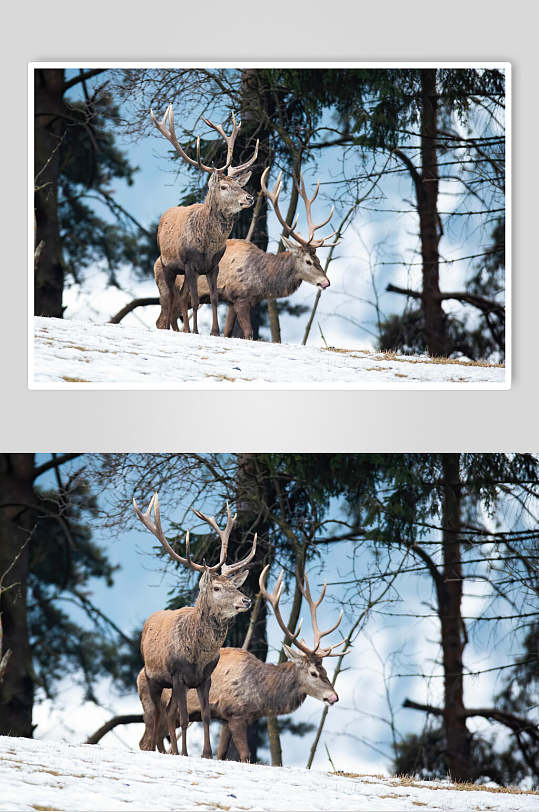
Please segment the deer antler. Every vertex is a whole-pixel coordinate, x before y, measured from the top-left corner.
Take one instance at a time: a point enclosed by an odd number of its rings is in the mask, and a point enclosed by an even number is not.
[[[261,189],[271,202],[276,215],[280,223],[287,230],[287,236],[291,236],[297,242],[304,247],[309,247],[315,249],[321,247],[332,247],[327,241],[338,232],[335,232],[327,237],[315,240],[314,235],[315,231],[321,228],[330,221],[334,211],[334,207],[332,207],[330,214],[321,224],[314,225],[312,221],[311,211],[311,207],[318,194],[320,181],[318,181],[315,191],[311,199],[307,195],[302,174],[300,172],[300,186],[294,180],[299,196],[303,199],[305,206],[307,219],[309,230],[309,235],[308,239],[303,238],[300,234],[295,231],[297,220],[297,216],[292,226],[288,224],[280,211],[278,204],[278,200],[282,185],[282,170],[279,174],[276,182],[272,191],[270,192],[267,186],[267,181],[270,169],[268,166],[261,177]]]
[[[144,525],[161,543],[163,547],[170,556],[192,570],[201,572],[208,569],[212,572],[216,570],[220,565],[208,568],[204,565],[198,564],[191,559],[190,552],[189,529],[186,533],[185,541],[186,549],[186,557],[184,558],[174,551],[170,545],[163,532],[161,524],[158,494],[154,493],[147,509],[144,513],[140,510],[134,498],[133,499],[133,505],[137,516]],[[154,513],[154,522],[151,517],[152,509]]]
[[[304,577],[304,587],[299,579],[297,580],[298,586],[309,606],[314,637],[314,646],[311,652],[323,658],[329,656],[340,656],[340,654],[330,654],[333,650],[344,643],[346,638],[326,649],[321,649],[320,644],[321,638],[330,634],[339,626],[343,616],[343,610],[341,609],[337,622],[330,628],[324,632],[320,632],[316,614],[316,610],[323,600],[325,595],[327,585],[325,580],[319,598],[315,602],[312,598],[307,574],[305,572]]]
[[[295,634],[291,632],[282,618],[278,604],[283,590],[283,579],[284,569],[282,569],[274,587],[273,593],[269,594],[264,583],[271,564],[267,564],[264,568],[259,577],[259,585],[261,593],[266,600],[271,604],[276,620],[289,639],[293,643],[301,650],[305,653],[310,653],[308,649],[305,647],[296,639],[300,632],[302,623],[301,619]]]
[[[231,134],[227,136],[222,126],[215,124],[208,119],[202,118],[205,124],[215,130],[224,140],[227,146],[227,157],[224,166],[220,168],[204,165],[200,159],[200,136],[197,136],[196,150],[197,160],[190,157],[183,149],[176,136],[174,124],[173,106],[169,104],[161,121],[157,119],[150,108],[150,114],[155,126],[159,131],[174,147],[183,160],[203,171],[210,173],[216,172],[221,175],[228,169],[228,176],[233,176],[243,171],[256,160],[258,153],[259,141],[257,140],[253,156],[246,162],[236,167],[231,166],[232,162],[234,145],[241,125],[236,123],[236,116],[232,113],[233,128]]]
[[[343,614],[342,609],[336,623],[326,631],[320,633],[316,615],[316,610],[325,596],[326,584],[325,582],[320,596],[316,602],[312,600],[307,576],[305,573],[305,589],[296,573],[296,579],[299,588],[310,608],[314,637],[314,644],[312,648],[308,647],[304,640],[297,640],[301,627],[301,620],[295,635],[291,633],[281,616],[279,606],[279,600],[282,594],[284,569],[281,571],[272,594],[268,593],[265,586],[265,579],[270,565],[266,565],[259,578],[259,584],[262,596],[271,604],[275,616],[282,630],[291,638],[291,642],[304,653],[308,655],[315,655],[321,658],[329,656],[340,656],[340,653],[332,654],[333,649],[343,644],[346,639],[326,649],[320,649],[320,642],[321,638],[333,632],[341,622]]]
[[[251,549],[247,556],[243,559],[230,565],[225,564],[228,547],[229,538],[235,522],[237,518],[237,514],[232,518],[228,502],[226,506],[227,512],[227,523],[225,529],[221,530],[217,524],[215,517],[210,517],[195,509],[193,511],[197,517],[209,524],[217,533],[221,540],[221,550],[219,564],[210,570],[214,571],[220,567],[222,576],[228,576],[240,570],[245,569],[254,556],[256,551],[257,539],[257,534],[255,533],[253,540]]]

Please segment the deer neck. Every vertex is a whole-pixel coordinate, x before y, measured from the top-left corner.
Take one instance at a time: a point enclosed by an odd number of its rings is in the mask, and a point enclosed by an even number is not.
[[[267,270],[267,280],[269,291],[268,298],[276,298],[289,296],[297,290],[301,283],[301,279],[297,277],[293,253],[289,251],[285,251],[274,254],[268,254]]]
[[[294,711],[302,704],[307,695],[300,689],[296,667],[291,661],[273,666],[268,667],[272,669],[267,673],[266,680],[266,694],[270,700],[272,715],[288,714]]]
[[[204,212],[206,219],[206,227],[211,237],[216,238],[220,236],[224,239],[228,237],[232,229],[234,222],[234,215],[229,215],[224,213],[219,204],[219,200],[216,194],[209,190],[205,200],[204,208],[200,211]]]
[[[210,608],[204,595],[199,593],[194,609],[196,614],[196,620],[205,631],[209,643],[212,642],[219,648],[224,641],[228,632],[229,618],[217,615]]]

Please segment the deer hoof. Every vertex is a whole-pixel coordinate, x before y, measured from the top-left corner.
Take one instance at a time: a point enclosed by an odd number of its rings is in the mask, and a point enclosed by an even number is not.
[[[211,751],[207,752],[203,752],[202,754],[202,758],[213,759],[213,756]]]

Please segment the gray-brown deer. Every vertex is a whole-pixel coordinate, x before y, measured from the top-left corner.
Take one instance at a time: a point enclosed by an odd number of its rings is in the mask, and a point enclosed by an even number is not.
[[[227,338],[232,335],[236,318],[246,339],[253,339],[253,334],[250,313],[252,307],[263,300],[287,297],[296,291],[303,281],[324,289],[330,286],[330,282],[321,265],[316,253],[317,248],[332,246],[328,242],[335,234],[315,240],[315,232],[330,222],[334,208],[322,223],[315,225],[312,220],[311,207],[318,194],[319,181],[312,197],[308,197],[302,175],[297,191],[304,202],[309,232],[307,238],[303,237],[295,230],[295,226],[289,226],[280,211],[278,202],[283,174],[281,172],[272,191],[267,188],[268,166],[261,178],[261,189],[271,202],[278,219],[289,235],[280,237],[287,250],[276,254],[265,252],[247,240],[233,239],[227,240],[225,252],[219,264],[217,283],[218,299],[229,304],[224,334]],[[178,330],[177,320],[181,312],[185,329],[191,298],[188,284],[182,279],[177,280],[171,323],[168,317],[168,289],[160,263],[155,262],[154,275],[160,292],[161,312],[156,323],[159,328]],[[198,277],[198,301],[205,304],[212,299],[207,279]]]
[[[307,575],[304,587],[300,586],[310,608],[315,643],[311,649],[302,641],[297,640],[300,629],[294,634],[288,629],[281,615],[278,605],[283,586],[283,571],[277,580],[273,593],[269,594],[265,586],[268,565],[261,574],[259,583],[263,595],[272,605],[277,621],[292,643],[283,646],[289,662],[274,665],[262,662],[251,653],[241,648],[221,648],[219,661],[212,675],[209,698],[211,718],[224,722],[219,744],[218,758],[225,759],[231,736],[243,762],[249,761],[250,755],[247,738],[247,727],[260,718],[292,713],[303,703],[307,695],[333,706],[339,699],[323,665],[323,657],[340,655],[331,653],[341,642],[328,648],[320,648],[321,639],[335,630],[342,619],[342,612],[334,626],[324,632],[319,631],[315,612],[324,597],[325,583],[320,597],[316,602],[312,599]],[[155,714],[144,669],[137,677],[137,688],[144,712],[145,730],[139,745],[142,750],[152,749],[152,732]],[[189,690],[187,698],[190,720],[201,720],[201,707],[195,692]],[[163,739],[167,733],[166,726],[161,725],[157,743],[158,749],[164,753]],[[170,692],[163,691],[163,703],[169,700]],[[299,651],[292,649],[293,644]]]
[[[156,749],[161,713],[161,696],[163,689],[171,688],[171,695],[166,708],[167,723],[172,753],[177,754],[176,721],[179,712],[182,735],[182,755],[187,755],[186,735],[189,722],[187,695],[188,689],[196,689],[204,728],[203,757],[212,758],[209,731],[210,714],[209,695],[211,675],[219,659],[219,651],[225,639],[230,621],[237,613],[248,611],[252,601],[238,590],[247,576],[247,567],[256,552],[256,534],[253,540],[251,550],[245,558],[231,566],[226,564],[228,542],[236,517],[232,517],[227,504],[227,523],[224,531],[219,528],[215,519],[195,510],[195,514],[210,525],[222,541],[219,562],[213,566],[193,562],[190,555],[189,530],[185,540],[185,558],[172,549],[162,530],[157,492],[153,497],[146,512],[141,511],[133,499],[134,509],[139,519],[152,534],[156,536],[168,554],[186,567],[201,573],[198,596],[194,606],[173,610],[164,610],[153,613],[144,624],[141,641],[141,651],[154,717],[151,750]]]
[[[232,166],[234,145],[240,126],[232,114],[233,130],[228,137],[222,127],[204,118],[204,122],[219,133],[227,145],[226,163],[220,168],[204,165],[200,159],[200,137],[197,138],[196,160],[190,157],[183,149],[176,137],[172,104],[169,105],[162,120],[158,121],[151,110],[151,117],[157,129],[173,146],[184,161],[209,174],[208,192],[204,203],[171,207],[162,216],[159,223],[157,240],[160,256],[156,262],[163,276],[165,289],[161,294],[161,303],[165,310],[166,329],[171,322],[175,280],[178,275],[184,276],[187,288],[190,292],[193,306],[193,332],[198,333],[197,318],[198,299],[197,282],[199,275],[206,275],[213,316],[211,334],[219,335],[217,308],[218,298],[216,284],[219,262],[222,256],[236,216],[243,209],[252,206],[254,198],[242,188],[249,180],[251,173],[248,169],[256,160],[258,153],[258,140],[253,155],[247,161],[236,167]],[[183,330],[189,332],[189,323],[186,319]]]

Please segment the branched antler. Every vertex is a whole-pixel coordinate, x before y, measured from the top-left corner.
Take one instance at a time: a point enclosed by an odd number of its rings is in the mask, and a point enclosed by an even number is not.
[[[169,104],[161,121],[157,119],[150,108],[150,113],[153,123],[159,131],[174,147],[182,159],[191,165],[203,171],[210,173],[216,172],[221,175],[226,171],[229,176],[234,176],[240,173],[253,164],[258,155],[259,140],[257,140],[254,152],[250,159],[234,168],[232,164],[234,145],[242,123],[237,123],[234,113],[232,117],[233,127],[231,134],[227,136],[222,125],[215,124],[208,119],[202,118],[205,124],[215,130],[224,140],[227,146],[227,157],[224,166],[219,168],[203,164],[200,159],[200,136],[197,136],[196,149],[196,160],[190,157],[184,150],[177,138],[174,126],[174,117],[172,104]]]
[[[295,231],[298,217],[290,226],[286,221],[279,208],[278,201],[282,186],[282,170],[279,174],[273,190],[269,190],[267,184],[270,168],[266,167],[261,178],[261,189],[271,202],[278,220],[287,232],[287,236],[291,237],[299,244],[305,247],[315,248],[335,246],[337,242],[331,244],[327,242],[338,232],[333,233],[327,237],[314,240],[315,231],[321,228],[331,220],[334,210],[333,206],[329,215],[322,223],[315,225],[312,220],[311,207],[318,194],[320,183],[319,180],[313,195],[310,199],[307,194],[302,174],[300,172],[300,184],[295,183],[299,195],[303,200],[305,205],[309,234],[307,240]]]

